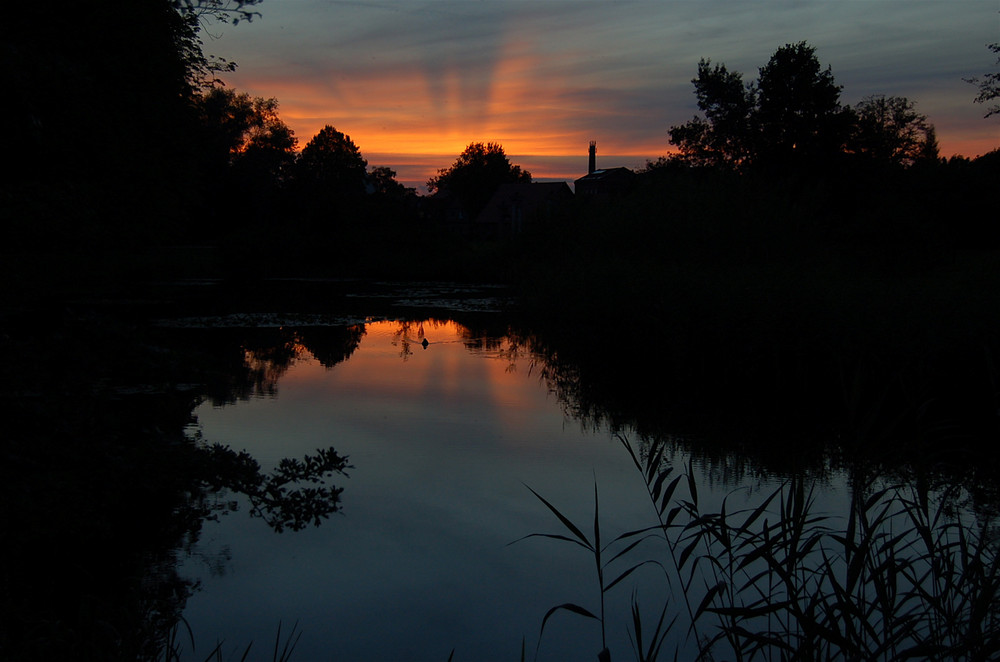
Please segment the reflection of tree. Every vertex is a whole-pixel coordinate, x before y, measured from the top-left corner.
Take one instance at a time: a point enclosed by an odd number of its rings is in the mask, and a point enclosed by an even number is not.
[[[19,344],[16,330],[0,339],[6,357],[1,380],[6,429],[1,466],[4,544],[0,562],[0,660],[161,660],[194,585],[178,573],[178,560],[196,544],[203,521],[235,508],[227,493],[247,495],[252,512],[278,531],[317,524],[340,508],[342,488],[322,482],[348,468],[347,461],[330,447],[305,458],[282,460],[273,472],[265,475],[252,457],[223,447],[204,445],[184,435],[199,394],[192,390],[157,385],[197,381],[191,352],[151,350],[119,327],[88,319],[86,324],[48,330],[48,352],[28,369],[26,355],[10,351]],[[281,349],[271,356],[284,362],[293,354]]]
[[[322,520],[339,510],[340,495],[344,489],[331,485],[326,485],[325,480],[336,474],[346,475],[347,459],[338,455],[334,449],[318,449],[315,456],[306,456],[302,459],[283,458],[270,476],[261,473],[259,464],[246,450],[238,453],[228,447],[217,444],[203,448],[204,466],[209,470],[203,480],[214,492],[225,489],[246,495],[251,504],[251,515],[262,518],[279,534],[286,528],[296,532],[310,525],[319,526]],[[301,483],[309,486],[299,487]]]
[[[954,404],[927,399],[915,374],[894,372],[899,367],[886,364],[883,370],[857,368],[858,375],[845,375],[846,384],[813,383],[801,396],[804,400],[815,399],[824,387],[828,398],[856,399],[854,416],[794,417],[796,407],[805,410],[805,405],[791,399],[784,401],[790,412],[782,419],[756,420],[747,408],[774,396],[762,379],[757,384],[761,393],[743,393],[739,402],[709,391],[688,374],[670,375],[668,364],[655,355],[658,346],[650,344],[643,364],[639,353],[594,351],[591,338],[582,340],[580,334],[510,328],[508,358],[513,363],[526,362],[555,395],[566,413],[587,428],[629,434],[641,451],[653,444],[663,451],[665,462],[682,454],[694,459],[708,482],[734,488],[755,477],[798,475],[821,481],[840,471],[869,471],[906,481],[931,480],[958,485],[969,491],[978,507],[996,508],[1000,498],[996,478],[996,457],[991,446],[996,427],[984,428],[980,420],[956,418]],[[724,363],[709,371],[719,380],[724,376]],[[892,391],[907,388],[907,399]],[[702,357],[702,364],[712,367],[711,357]],[[836,393],[837,386],[850,392]]]
[[[326,368],[330,368],[350,357],[366,332],[363,324],[343,327],[304,327],[299,329],[288,327],[231,329],[191,330],[187,351],[193,354],[203,366],[206,396],[216,405],[244,401],[256,396],[273,396],[277,394],[278,380],[297,362],[314,357]]]
[[[426,339],[426,333],[424,328],[424,324],[434,325],[436,324],[433,320],[419,321],[407,321],[401,320],[396,322],[397,327],[393,334],[392,344],[400,348],[399,355],[405,361],[413,354],[412,343],[416,341],[418,344],[422,344]]]
[[[326,368],[331,368],[349,358],[357,348],[366,331],[364,325],[355,325],[346,327],[326,327],[306,328],[299,330],[299,338],[302,345]]]
[[[470,323],[461,324],[453,320],[440,320],[431,318],[416,320],[399,320],[395,322],[396,328],[393,332],[392,344],[400,348],[400,356],[404,361],[413,355],[414,350],[412,346],[414,342],[426,348],[432,342],[427,338],[428,330],[447,329],[447,333],[457,333],[461,341],[468,350],[479,353],[499,352],[504,348],[506,340],[506,326],[489,325],[485,326],[477,326]]]

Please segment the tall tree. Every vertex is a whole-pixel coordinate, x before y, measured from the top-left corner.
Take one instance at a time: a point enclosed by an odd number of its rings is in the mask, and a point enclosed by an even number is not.
[[[378,166],[371,169],[368,175],[367,182],[367,189],[373,195],[381,198],[400,199],[414,194],[413,189],[409,189],[396,180],[396,172],[390,168],[385,166]]]
[[[202,140],[207,153],[214,153],[214,157],[241,172],[259,179],[266,177],[276,184],[283,179],[294,160],[297,140],[293,132],[278,115],[278,101],[273,98],[252,97],[247,93],[240,93],[228,88],[213,87],[200,98],[198,104],[201,111],[201,122],[206,136]]]
[[[757,82],[745,83],[742,74],[730,71],[723,65],[712,66],[709,60],[700,60],[697,78],[693,79],[699,107],[705,115],[669,129],[670,142],[679,147],[683,157],[697,164],[742,167],[753,165],[775,167],[814,165],[841,151],[849,133],[851,114],[840,103],[840,86],[836,85],[830,68],[823,69],[815,55],[815,49],[802,42],[780,47],[761,70]]]
[[[704,114],[704,118],[696,117],[684,125],[671,127],[669,131],[670,142],[678,146],[686,159],[697,165],[721,165],[739,167],[751,159],[753,123],[756,101],[756,91],[752,84],[745,84],[741,73],[729,71],[724,64],[712,67],[710,60],[702,59],[698,66],[698,76],[692,80],[698,101],[698,107]]]
[[[344,201],[360,197],[365,191],[367,175],[367,163],[356,144],[345,134],[337,130],[332,125],[326,125],[304,147],[296,164],[296,178],[313,195],[328,202]]]
[[[251,227],[271,226],[283,201],[282,192],[291,176],[296,157],[295,150],[297,143],[294,133],[279,117],[277,100],[258,97],[221,87],[212,87],[199,97],[197,103],[199,126],[199,158],[203,195],[214,202],[205,206],[207,214],[211,213],[211,221],[203,220],[198,227],[201,236],[210,237],[212,229],[219,233],[213,238],[230,240],[235,236],[249,237]]]
[[[938,158],[937,143],[933,127],[927,120],[926,116],[917,112],[915,108],[916,104],[904,97],[877,95],[872,95],[861,100],[854,108],[856,119],[850,145],[851,151],[875,163],[893,166],[910,166],[919,161],[934,161]]]
[[[531,182],[531,173],[517,165],[512,165],[500,144],[495,142],[481,143],[477,142],[469,144],[451,167],[441,170],[427,182],[427,187],[432,193],[436,192],[445,193],[454,197],[463,207],[469,218],[475,218],[488,202],[490,198],[500,185],[509,182]]]
[[[828,159],[842,150],[849,133],[851,118],[840,102],[841,86],[836,84],[830,66],[823,69],[815,54],[815,49],[804,42],[782,46],[759,71],[756,119],[759,129],[757,151],[759,160],[771,165],[814,164]]]
[[[205,83],[223,66],[204,55],[199,34],[203,22],[214,18],[200,10],[224,4],[225,0],[106,0],[83,5],[66,0],[47,2],[16,2],[5,8],[0,30],[0,85],[6,94],[0,152],[14,157],[15,169],[0,181],[0,215],[23,219],[27,231],[19,236],[28,250],[35,237],[44,236],[48,245],[80,246],[80,241],[97,242],[148,241],[174,232],[180,217],[204,207],[194,198],[202,174],[192,167],[199,151],[196,100]],[[235,0],[228,5],[235,10],[251,3]]]

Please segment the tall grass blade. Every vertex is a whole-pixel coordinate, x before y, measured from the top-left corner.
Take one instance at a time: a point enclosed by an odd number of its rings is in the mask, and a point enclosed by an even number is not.
[[[278,632],[275,639],[274,658],[274,662],[288,662],[301,637],[302,632],[295,633],[299,622],[297,620],[285,641],[280,653],[278,651],[281,638],[281,623],[279,622]]]
[[[771,502],[780,494],[780,489],[775,491],[753,510],[736,532],[737,537],[743,536],[750,528],[766,511]]]
[[[654,503],[654,504],[660,501],[661,490],[666,479],[669,478],[673,471],[673,466],[666,468],[657,475],[655,482],[654,482],[650,491],[651,499]]]
[[[694,617],[695,621],[708,608],[715,596],[727,588],[727,584],[724,582],[719,582],[710,588],[695,611]]]
[[[640,475],[645,473],[643,468],[630,442],[626,436],[620,433],[619,432],[616,436],[622,444],[628,453]]]
[[[553,539],[572,543],[580,546],[590,552],[593,552],[593,547],[589,544],[584,543],[575,538],[573,538],[560,534],[550,534],[534,533],[526,535],[507,544],[509,546],[527,539],[537,537]]]
[[[670,630],[676,621],[677,615],[666,625],[665,621],[669,604],[664,604],[663,608],[656,626],[652,633],[648,647],[643,647],[642,621],[637,594],[633,592],[631,609],[633,630],[628,633],[632,647],[638,662],[653,662],[659,657],[661,648]]]
[[[602,550],[601,546],[600,533],[599,508],[599,502],[597,484],[595,479],[594,489],[595,497],[594,520],[594,541],[593,548],[597,558],[597,562],[599,569],[601,566],[600,558]]]
[[[573,603],[565,603],[551,608],[545,615],[542,620],[538,642],[536,646],[536,658],[539,649],[546,625],[550,617],[558,611],[563,610],[588,618],[600,621],[599,617],[583,607]]]
[[[646,565],[653,564],[663,567],[659,562],[652,560],[645,560],[630,567],[623,572],[615,579],[604,587],[604,592],[608,591],[613,587],[632,574],[636,570]]]
[[[217,658],[221,658],[221,650],[224,642],[220,641],[212,650],[204,660],[204,662],[209,662],[213,657]]]
[[[679,483],[685,477],[682,475],[678,475],[671,482],[663,494],[658,507],[658,514],[661,518],[666,509]],[[669,518],[668,523],[672,521],[673,518]]]
[[[553,513],[574,536],[578,539],[579,543],[589,550],[595,551],[595,547],[587,538],[579,528],[548,501],[529,486],[525,486]]]
[[[649,456],[647,458],[647,465],[645,474],[645,478],[647,485],[651,484],[661,462],[666,446],[664,442],[661,441],[656,444],[656,450],[654,454],[652,447],[650,450]]]
[[[693,461],[689,459],[687,472],[689,495],[691,502],[696,509],[698,503],[697,485],[694,477],[693,466]]]

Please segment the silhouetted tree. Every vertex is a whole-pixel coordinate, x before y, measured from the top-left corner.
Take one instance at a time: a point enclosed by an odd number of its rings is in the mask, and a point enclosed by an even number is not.
[[[855,117],[854,131],[850,143],[851,150],[875,163],[896,166],[909,166],[920,161],[936,162],[938,158],[938,148],[934,129],[925,116],[915,110],[915,103],[904,97],[873,95],[863,99],[854,109]]]
[[[756,151],[758,160],[771,165],[814,164],[827,160],[842,150],[850,131],[850,115],[840,104],[841,87],[835,83],[830,67],[823,69],[815,55],[815,49],[803,41],[796,44],[788,44],[778,49],[765,66],[759,70],[757,107],[755,117],[760,132]]]
[[[235,25],[242,21],[250,21],[258,14],[249,8],[258,4],[263,0],[170,0],[172,6],[180,13],[197,16],[200,20],[209,17],[218,21],[229,22]]]
[[[201,169],[201,194],[207,201],[197,226],[198,240],[231,245],[235,241],[245,244],[262,243],[260,233],[272,224],[283,201],[284,190],[296,158],[295,149],[297,142],[293,132],[278,116],[278,102],[214,85],[195,99],[197,113],[199,145],[196,158],[192,158],[192,167]]]
[[[19,252],[36,250],[38,237],[45,237],[45,247],[110,246],[168,240],[185,232],[183,218],[202,213],[205,173],[201,171],[197,97],[213,76],[233,66],[205,56],[199,34],[203,23],[216,18],[204,9],[230,7],[229,15],[252,3],[240,0],[229,3],[218,0],[110,0],[82,5],[64,0],[43,3],[25,2],[6,6],[0,28],[0,86],[5,94],[0,151],[15,156],[16,167],[0,181],[0,216],[21,220],[23,227],[9,228],[8,246],[17,246]]]
[[[700,60],[697,78],[693,79],[699,107],[705,115],[669,129],[670,142],[680,148],[683,157],[697,165],[718,165],[740,167],[753,164],[780,167],[805,164],[814,165],[826,160],[841,151],[849,134],[851,115],[839,102],[840,86],[836,85],[829,67],[822,69],[813,47],[801,42],[780,47],[761,70],[757,83],[744,83],[742,74],[730,71],[723,65],[712,66],[709,60]]]
[[[512,165],[499,143],[470,143],[450,168],[442,169],[426,183],[431,192],[447,193],[458,200],[470,218],[474,218],[485,206],[490,198],[500,185],[509,182],[531,182],[531,174],[517,165]]]
[[[206,135],[205,143],[217,152],[216,157],[245,171],[255,170],[277,181],[283,178],[294,161],[297,142],[293,131],[278,117],[278,101],[273,98],[252,97],[247,93],[239,93],[231,89],[215,87],[204,94],[198,102]]]
[[[323,129],[306,144],[301,153],[296,164],[296,178],[310,193],[327,202],[344,201],[356,198],[364,194],[367,175],[367,162],[362,156],[358,147],[348,136],[327,124]]]
[[[721,165],[737,167],[747,162],[751,153],[753,118],[756,102],[756,93],[752,84],[744,84],[741,73],[729,71],[724,65],[711,66],[710,60],[702,59],[698,66],[698,76],[692,80],[698,101],[698,106],[706,117],[695,117],[686,124],[669,128],[670,142],[679,147],[684,158],[695,165]]]
[[[980,92],[973,102],[985,104],[1000,99],[1000,71],[994,71],[986,74],[981,78],[975,76],[964,80],[979,87]],[[983,117],[987,118],[995,114],[1000,114],[1000,102],[987,106],[987,114]],[[988,44],[987,48],[994,53],[1000,54],[1000,41],[992,44]],[[1000,66],[1000,57],[996,63]]]
[[[400,199],[414,193],[413,189],[408,189],[396,180],[396,172],[387,166],[372,167],[368,175],[367,182],[369,192],[373,195],[385,198],[396,199]]]

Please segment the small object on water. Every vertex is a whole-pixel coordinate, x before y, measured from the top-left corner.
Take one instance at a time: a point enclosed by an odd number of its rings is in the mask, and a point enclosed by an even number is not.
[[[425,338],[424,338],[421,343],[421,344],[425,350],[428,347],[429,343],[429,341]]]

